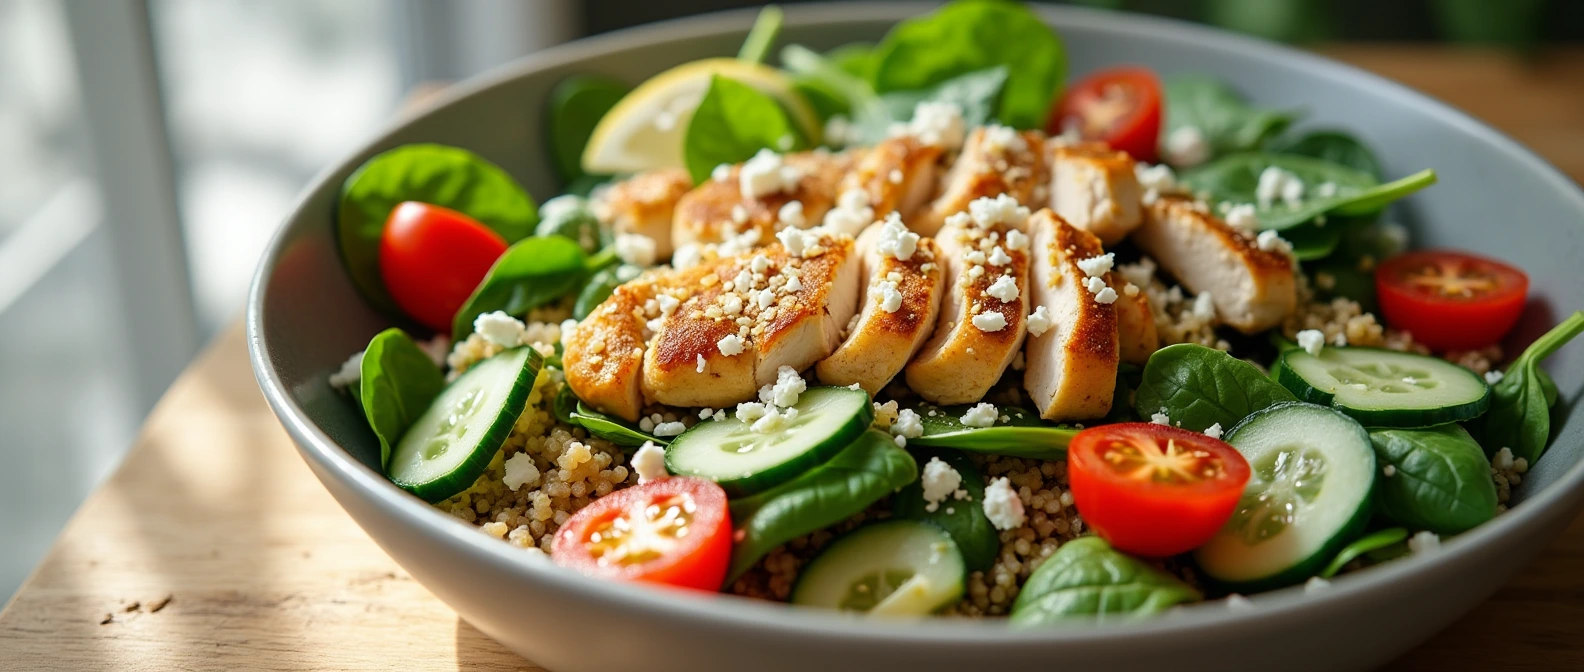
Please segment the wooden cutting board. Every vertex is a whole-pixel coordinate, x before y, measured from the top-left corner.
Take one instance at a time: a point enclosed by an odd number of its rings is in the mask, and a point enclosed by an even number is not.
[[[471,628],[393,563],[338,507],[303,464],[254,385],[240,325],[233,325],[183,374],[156,408],[120,470],[84,504],[36,572],[0,615],[0,669],[149,670],[203,669],[340,670],[540,670]],[[1540,152],[1577,179],[1584,178],[1584,50],[1562,52],[1525,64],[1500,55],[1422,47],[1352,47],[1327,50],[1328,54],[1403,81],[1476,114]],[[1581,517],[1528,570],[1453,627],[1390,666],[1394,670],[1584,669],[1584,523]]]

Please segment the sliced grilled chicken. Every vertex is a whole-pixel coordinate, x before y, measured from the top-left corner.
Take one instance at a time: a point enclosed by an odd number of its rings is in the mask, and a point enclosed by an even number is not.
[[[640,386],[645,347],[645,306],[656,297],[655,273],[649,273],[616,288],[612,295],[563,337],[563,365],[567,382],[579,399],[604,412],[636,422],[644,405]]]
[[[1027,210],[1005,195],[997,198],[974,201],[966,212],[951,216],[936,238],[938,256],[946,281],[942,303],[933,335],[904,371],[908,386],[927,400],[941,405],[978,402],[1012,362],[1023,342],[1029,308]]]
[[[1142,288],[1129,284],[1120,274],[1113,272],[1108,275],[1108,283],[1119,294],[1114,306],[1116,313],[1120,361],[1140,366],[1144,365],[1148,359],[1159,347],[1160,339],[1156,329],[1152,306]]]
[[[873,396],[898,374],[924,343],[935,327],[945,286],[945,275],[937,262],[938,248],[933,239],[919,238],[905,227],[895,212],[886,222],[874,224],[864,231],[856,243],[862,259],[862,286],[865,290],[859,315],[840,347],[816,365],[816,374],[825,384],[845,386],[857,384]]]
[[[1068,223],[1096,235],[1104,246],[1113,246],[1139,225],[1141,218],[1140,206],[1141,188],[1134,171],[1135,162],[1127,153],[1113,150],[1101,143],[1067,143],[1058,138],[1046,143],[1051,180],[1050,207]]]
[[[1020,132],[1004,126],[992,125],[977,128],[970,134],[959,157],[945,177],[942,194],[916,217],[908,220],[910,227],[924,235],[935,235],[948,217],[967,210],[969,203],[977,199],[1005,194],[1025,205],[1038,205],[1047,199],[1047,169],[1044,158],[1044,137],[1037,131]]]
[[[657,333],[644,359],[642,388],[647,399],[674,406],[724,407],[754,398],[760,386],[774,382],[780,365],[802,370],[829,355],[840,342],[840,330],[856,309],[859,277],[859,263],[852,237],[792,230],[779,235],[781,242],[707,266],[695,282],[700,288],[659,321]]]
[[[669,258],[673,251],[671,230],[674,213],[679,201],[693,187],[687,171],[677,168],[668,168],[641,173],[599,191],[593,200],[596,216],[603,222],[608,222],[615,234],[640,234],[655,241],[657,259],[663,260]]]
[[[1190,198],[1182,196],[1162,196],[1146,206],[1142,224],[1132,235],[1132,240],[1193,294],[1209,293],[1221,321],[1245,333],[1256,333],[1280,324],[1296,307],[1296,293],[1292,259],[1285,252],[1261,249],[1254,238],[1228,225]]]
[[[889,138],[866,150],[855,159],[852,169],[841,179],[837,204],[826,216],[824,223],[834,231],[857,235],[875,221],[883,220],[892,212],[898,212],[906,222],[933,196],[942,149],[939,145],[925,144],[910,134]]]
[[[726,170],[699,185],[681,198],[675,209],[670,235],[673,246],[678,249],[685,245],[718,243],[744,234],[756,238],[758,246],[773,242],[773,234],[784,227],[807,228],[819,225],[836,200],[837,185],[852,163],[852,155],[817,150],[776,157],[772,160],[754,159]],[[744,170],[750,174],[746,184],[743,178]]]
[[[1046,208],[1031,217],[1031,281],[1034,305],[1047,311],[1048,323],[1039,335],[1030,334],[1025,354],[1026,367],[1024,385],[1043,418],[1063,421],[1093,419],[1105,416],[1111,407],[1118,362],[1118,323],[1115,305],[1120,293],[1108,285],[1098,291],[1086,284],[1109,277],[1108,272],[1091,279],[1078,262],[1104,254],[1099,238],[1070,224]]]

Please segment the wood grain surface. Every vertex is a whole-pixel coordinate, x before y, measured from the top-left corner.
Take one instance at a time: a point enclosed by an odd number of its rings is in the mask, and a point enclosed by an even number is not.
[[[240,325],[225,332],[182,376],[155,410],[120,470],[84,504],[42,564],[0,615],[0,670],[227,670],[538,670],[466,624],[395,565],[338,507],[305,467],[259,394],[249,369]],[[1568,51],[1523,62],[1498,54],[1419,47],[1350,47],[1325,50],[1327,54],[1394,78],[1460,107],[1509,133],[1579,179],[1584,176],[1584,51]],[[1578,519],[1531,567],[1474,612],[1388,668],[1394,670],[1584,669],[1584,518]]]

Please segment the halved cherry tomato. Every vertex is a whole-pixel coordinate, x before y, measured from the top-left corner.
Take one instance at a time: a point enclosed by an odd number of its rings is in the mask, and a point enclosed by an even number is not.
[[[1139,161],[1156,162],[1162,121],[1162,100],[1161,85],[1155,73],[1144,67],[1126,66],[1100,70],[1069,88],[1048,116],[1046,131],[1053,135],[1060,134],[1069,127],[1076,127],[1083,140],[1102,141],[1117,150],[1125,151]]]
[[[726,493],[714,482],[696,477],[670,477],[620,490],[595,500],[566,521],[558,531],[552,549],[552,561],[596,578],[648,582],[717,592],[723,584],[731,552],[732,533]]]
[[[1513,328],[1524,306],[1529,282],[1524,272],[1498,261],[1462,252],[1442,250],[1407,252],[1380,263],[1375,274],[1378,303],[1388,325],[1411,333],[1415,340],[1435,350],[1472,350],[1496,343]]]
[[[1068,448],[1069,486],[1080,514],[1090,527],[1119,550],[1150,557],[1165,557],[1192,550],[1209,540],[1231,516],[1251,472],[1243,456],[1227,443],[1200,433],[1153,423],[1120,423],[1087,429],[1074,436]]]
[[[382,235],[380,253],[381,275],[388,291],[401,309],[419,322],[440,332],[449,332],[455,315],[507,247],[505,240],[496,232],[465,214],[439,206],[410,201],[401,203],[391,212]]]

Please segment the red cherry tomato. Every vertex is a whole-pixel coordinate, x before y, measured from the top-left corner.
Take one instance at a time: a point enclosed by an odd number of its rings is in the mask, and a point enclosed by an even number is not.
[[[1472,350],[1496,343],[1513,328],[1524,306],[1529,280],[1523,272],[1499,261],[1455,251],[1429,250],[1405,253],[1380,263],[1375,274],[1378,303],[1388,325],[1410,332],[1415,340],[1435,350]]]
[[[419,322],[440,332],[450,333],[454,316],[508,246],[505,240],[493,230],[462,213],[435,205],[410,201],[399,204],[390,214],[381,239],[380,268],[386,288],[401,309]]]
[[[1189,551],[1208,541],[1230,518],[1251,473],[1247,462],[1236,449],[1221,441],[1199,433],[1152,423],[1122,423],[1086,429],[1075,436],[1068,447],[1069,484],[1076,506],[1088,525],[1119,550],[1149,557],[1165,557]]]
[[[714,482],[696,477],[669,477],[617,491],[593,501],[573,516],[558,530],[552,549],[552,561],[596,578],[646,582],[718,592],[724,580],[731,552],[732,532],[726,493]]]
[[[1139,161],[1156,162],[1162,121],[1162,90],[1158,77],[1148,68],[1123,66],[1099,71],[1082,80],[1068,89],[1048,116],[1046,131],[1053,135],[1060,134],[1069,127],[1076,127],[1084,140],[1105,142],[1114,149],[1124,151]]]

